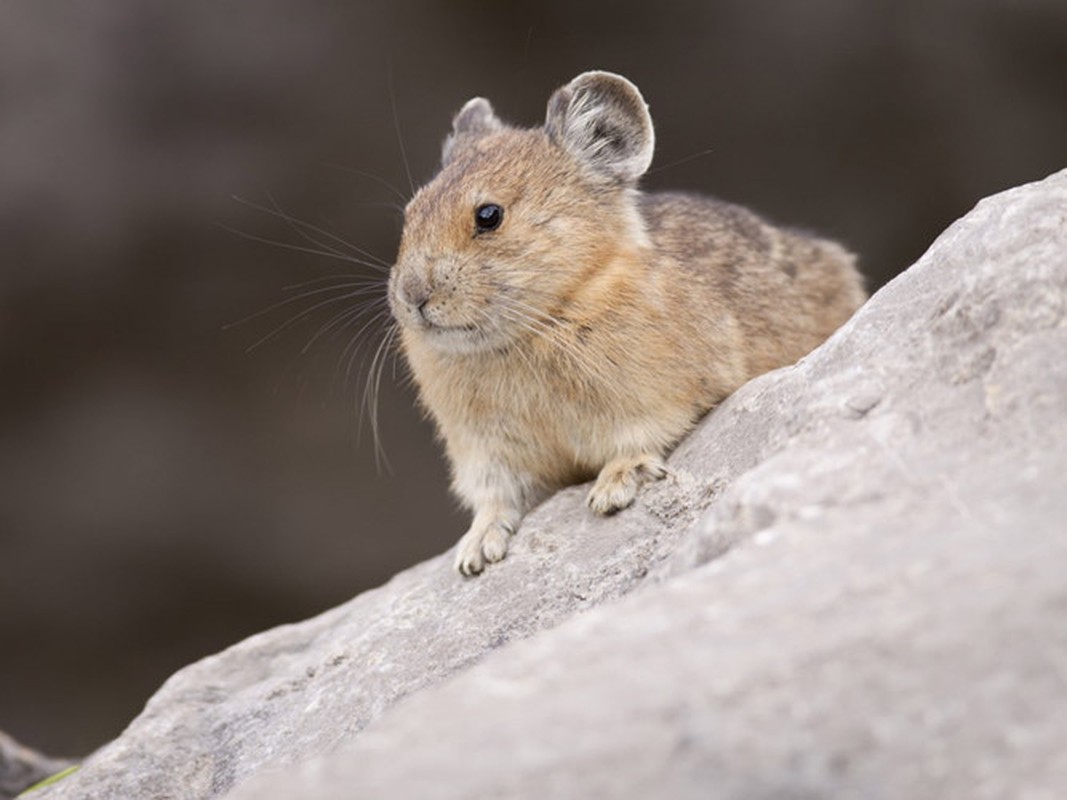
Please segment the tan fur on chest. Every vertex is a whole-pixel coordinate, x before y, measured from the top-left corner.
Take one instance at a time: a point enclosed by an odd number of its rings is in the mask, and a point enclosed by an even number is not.
[[[659,282],[646,277],[646,286],[633,285],[646,269],[627,262],[615,269],[611,261],[562,302],[551,322],[532,325],[524,337],[499,350],[460,356],[440,354],[415,337],[405,337],[405,347],[426,407],[435,418],[454,462],[479,452],[532,476],[545,490],[594,476],[603,464],[620,453],[668,447],[714,401],[708,380],[700,380],[699,365],[684,361],[684,343],[675,339],[667,294],[654,303],[648,294]]]

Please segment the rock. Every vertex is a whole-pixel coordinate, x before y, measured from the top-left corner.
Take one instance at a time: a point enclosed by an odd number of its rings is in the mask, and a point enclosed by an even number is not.
[[[942,235],[918,263],[886,287],[826,344],[796,365],[753,380],[708,417],[671,457],[673,478],[644,492],[637,507],[605,521],[589,517],[579,487],[560,492],[526,519],[507,560],[476,580],[462,581],[442,556],[402,573],[388,583],[312,620],[261,634],[172,676],[123,735],[91,757],[80,771],[35,798],[204,798],[497,797],[906,798],[1060,797],[1067,782],[1067,536],[1067,176],[1066,172],[986,200]]]
[[[21,744],[4,732],[0,730],[0,800],[10,800],[29,787],[71,766],[72,762],[46,756]]]

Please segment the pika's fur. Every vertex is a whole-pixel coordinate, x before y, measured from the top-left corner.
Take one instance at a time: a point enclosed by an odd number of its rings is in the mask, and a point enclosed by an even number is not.
[[[822,343],[867,297],[852,255],[836,243],[772,226],[748,210],[713,199],[683,194],[644,194],[635,187],[652,160],[655,132],[645,103],[637,88],[621,75],[587,71],[551,95],[544,127],[518,130],[499,121],[487,100],[475,97],[458,113],[444,145],[441,172],[408,203],[398,259],[390,274],[389,299],[424,406],[435,419],[451,463],[454,491],[473,512],[472,526],[458,543],[454,565],[466,576],[505,556],[509,539],[527,510],[559,487],[596,478],[587,502],[595,513],[608,514],[631,505],[641,484],[665,476],[664,456],[703,415],[753,376],[793,362]]]

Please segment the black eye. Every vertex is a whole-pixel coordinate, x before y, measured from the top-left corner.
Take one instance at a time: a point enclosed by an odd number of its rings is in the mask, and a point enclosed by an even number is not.
[[[482,233],[492,231],[498,228],[503,220],[504,210],[501,206],[493,203],[480,205],[475,211],[475,220],[477,232]]]

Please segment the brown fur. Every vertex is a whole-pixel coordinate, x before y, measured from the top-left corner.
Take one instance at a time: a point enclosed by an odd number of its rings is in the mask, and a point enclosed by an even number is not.
[[[595,512],[610,513],[631,503],[641,483],[664,475],[663,457],[702,415],[755,375],[796,361],[827,338],[866,299],[853,257],[837,244],[774,227],[745,209],[708,198],[678,194],[641,194],[634,186],[651,158],[652,125],[636,87],[609,73],[585,73],[552,97],[545,129],[519,130],[502,125],[484,100],[472,100],[457,117],[445,146],[443,170],[409,203],[399,255],[390,280],[390,301],[402,328],[403,347],[425,406],[435,419],[452,463],[454,491],[476,514],[471,528],[459,544],[456,564],[467,575],[504,556],[508,538],[530,506],[561,486],[600,476],[588,499]],[[473,211],[488,202],[505,209],[499,229],[478,234]]]

